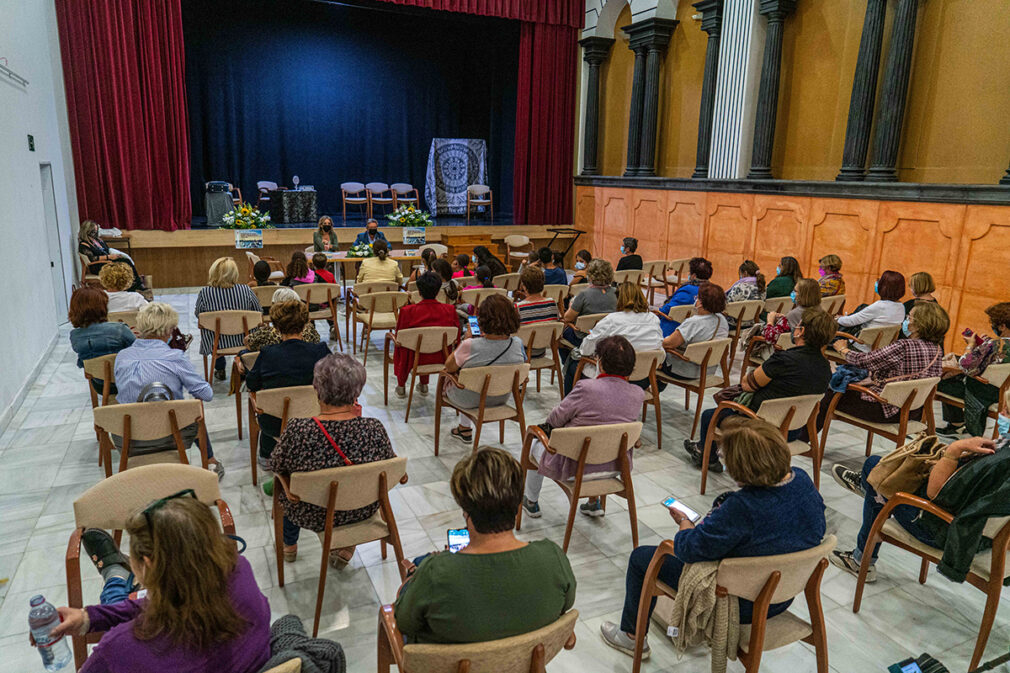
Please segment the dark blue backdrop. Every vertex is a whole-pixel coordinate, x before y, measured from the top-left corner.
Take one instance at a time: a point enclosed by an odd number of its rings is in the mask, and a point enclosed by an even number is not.
[[[204,181],[227,180],[241,188],[246,201],[256,201],[256,181],[269,180],[290,186],[292,174],[318,189],[320,214],[341,212],[340,183],[350,181],[411,182],[420,190],[422,200],[429,147],[432,137],[477,137],[488,141],[488,180],[502,213],[511,212],[519,22],[438,12],[368,9],[301,0],[183,0],[187,92],[191,138],[191,176],[194,214],[204,214]]]

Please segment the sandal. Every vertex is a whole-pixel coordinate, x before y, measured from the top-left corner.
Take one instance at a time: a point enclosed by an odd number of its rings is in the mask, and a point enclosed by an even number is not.
[[[297,557],[297,544],[290,546],[285,545],[283,549],[283,558],[285,562],[291,563],[295,561]]]
[[[111,565],[120,565],[130,572],[130,563],[128,558],[120,551],[111,535],[104,530],[96,528],[88,528],[81,536],[82,543],[89,558],[100,572],[105,568]]]
[[[451,435],[459,439],[464,443],[468,444],[472,442],[472,429],[468,428],[461,429],[456,427],[451,430]]]
[[[354,551],[352,550],[338,549],[330,552],[328,556],[330,567],[337,570],[342,570],[349,564],[353,557]]]

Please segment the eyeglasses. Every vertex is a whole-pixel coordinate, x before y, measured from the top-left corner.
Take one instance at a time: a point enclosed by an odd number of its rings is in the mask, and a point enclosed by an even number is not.
[[[195,490],[190,488],[179,491],[171,495],[156,500],[149,505],[143,512],[149,530],[153,532],[153,527],[150,515],[165,505],[168,501],[187,496],[196,498]]]

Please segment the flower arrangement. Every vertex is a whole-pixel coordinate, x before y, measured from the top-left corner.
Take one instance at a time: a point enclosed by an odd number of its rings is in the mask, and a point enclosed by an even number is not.
[[[411,205],[406,205],[398,207],[393,213],[386,216],[391,226],[416,227],[423,227],[432,226],[433,222],[429,213],[418,209]]]
[[[373,257],[374,255],[371,244],[359,243],[350,247],[347,253],[347,257],[364,258]]]
[[[273,228],[269,214],[261,213],[258,208],[247,203],[241,203],[231,211],[224,214],[222,218],[223,221],[222,228],[229,229],[254,229]]]

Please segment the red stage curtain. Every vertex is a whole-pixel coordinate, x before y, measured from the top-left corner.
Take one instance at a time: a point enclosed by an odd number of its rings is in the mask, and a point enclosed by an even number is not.
[[[80,216],[123,229],[189,229],[192,208],[189,187],[189,146],[184,67],[184,49],[180,0],[56,0],[56,4]]]
[[[578,28],[582,27],[585,13],[584,0],[381,0],[402,5],[518,20],[535,23],[562,25]]]
[[[514,161],[514,219],[519,224],[569,224],[573,221],[572,198],[576,97],[576,78],[578,74],[578,29],[560,25],[537,24],[523,22],[521,31]]]

